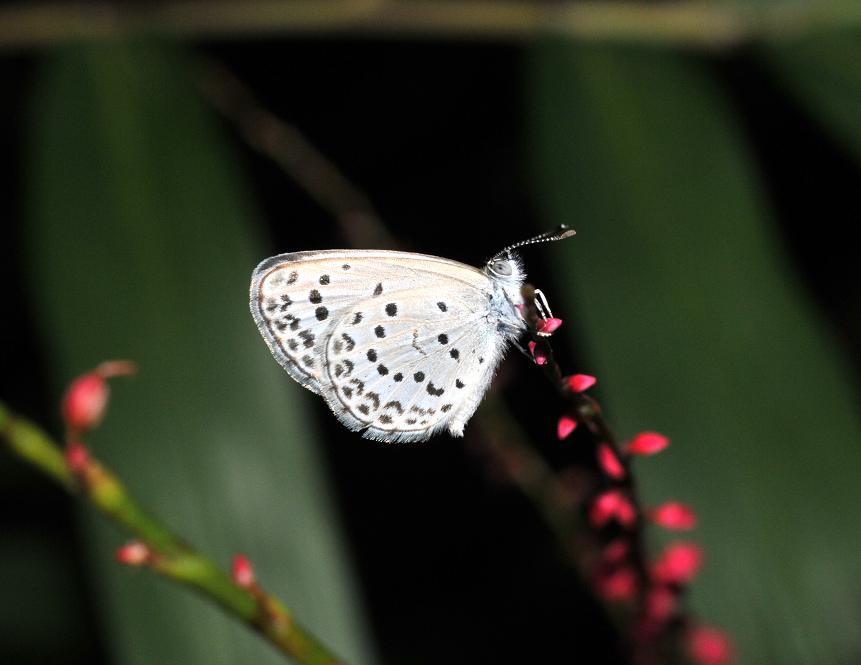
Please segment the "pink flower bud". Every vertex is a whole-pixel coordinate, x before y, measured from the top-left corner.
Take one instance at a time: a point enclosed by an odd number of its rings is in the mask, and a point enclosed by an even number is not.
[[[83,433],[97,426],[103,417],[109,394],[109,390],[105,379],[97,373],[88,373],[78,378],[69,386],[63,400],[62,407],[63,417],[69,429],[73,432]]]
[[[140,541],[132,541],[117,549],[116,554],[117,561],[123,564],[133,566],[139,566],[147,563],[151,555],[151,551],[147,545]]]
[[[630,551],[630,544],[625,538],[617,538],[605,546],[602,553],[602,559],[604,563],[611,566],[622,562],[628,555]]]
[[[596,587],[599,594],[606,599],[612,601],[620,601],[632,599],[637,590],[638,582],[635,571],[629,567],[624,567],[617,570],[607,573],[599,575],[596,580]]]
[[[686,505],[680,502],[667,502],[652,509],[648,514],[650,519],[657,524],[667,529],[674,530],[689,530],[695,527],[697,522],[697,517],[694,511]]]
[[[601,443],[597,449],[597,456],[599,464],[606,475],[616,480],[620,480],[625,477],[625,470],[615,453],[609,445],[605,443]]]
[[[135,364],[129,361],[104,361],[94,370],[79,377],[71,383],[64,396],[62,404],[62,414],[68,428],[72,433],[84,433],[99,425],[104,414],[109,396],[109,390],[106,379],[133,374],[136,370]]]
[[[533,341],[528,342],[528,347],[537,365],[542,365],[546,364],[548,360],[546,353],[543,348],[539,345],[538,345]]]
[[[78,441],[71,441],[67,446],[65,452],[65,458],[67,466],[73,473],[80,473],[85,470],[90,461],[89,451],[84,444]]]
[[[567,389],[575,393],[584,392],[596,384],[597,380],[594,376],[583,374],[576,374],[562,379]]]
[[[665,586],[658,586],[651,589],[648,594],[646,600],[646,613],[648,618],[653,621],[658,623],[662,623],[669,619],[676,610],[678,603],[678,594],[671,589]]]
[[[542,319],[537,329],[538,334],[544,336],[549,336],[559,328],[562,324],[562,319],[552,317],[550,318]]]
[[[246,589],[250,588],[256,584],[256,576],[252,565],[249,559],[244,555],[238,554],[233,558],[232,571],[232,576],[235,583],[241,587]]]
[[[577,428],[577,421],[568,415],[564,415],[560,417],[557,426],[557,435],[559,440],[564,440]]]
[[[726,665],[733,660],[733,648],[728,636],[721,630],[706,626],[698,626],[689,630],[687,636],[687,650],[692,660],[700,665]]]
[[[703,563],[704,553],[700,546],[692,543],[682,542],[677,542],[669,545],[653,564],[652,569],[652,576],[657,583],[681,585],[687,583],[697,574]]]
[[[636,511],[628,498],[619,490],[610,490],[602,493],[595,499],[590,510],[589,518],[594,527],[601,528],[614,519],[622,526],[629,527],[636,521]]]
[[[641,432],[634,437],[628,445],[627,449],[629,454],[638,455],[650,455],[655,454],[665,449],[669,444],[669,439],[663,435],[653,432]]]

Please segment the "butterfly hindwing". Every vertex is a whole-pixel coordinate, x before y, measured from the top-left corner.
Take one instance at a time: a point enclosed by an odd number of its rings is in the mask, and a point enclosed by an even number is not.
[[[424,440],[445,427],[458,436],[478,404],[501,354],[499,335],[488,335],[486,320],[489,306],[486,294],[478,289],[454,288],[443,281],[435,286],[396,291],[384,298],[375,297],[356,303],[355,309],[347,312],[332,329],[326,351],[330,390],[325,396],[336,415],[351,429],[365,428],[364,436],[389,441]]]

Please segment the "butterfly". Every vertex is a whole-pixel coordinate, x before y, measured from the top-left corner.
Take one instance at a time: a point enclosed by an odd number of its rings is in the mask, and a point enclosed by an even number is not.
[[[302,386],[323,397],[340,422],[367,438],[387,442],[423,441],[444,430],[458,438],[478,407],[509,345],[516,342],[529,328],[520,311],[524,303],[521,288],[525,278],[523,262],[514,249],[529,244],[559,240],[574,235],[574,230],[564,226],[504,248],[479,268],[448,259],[423,254],[382,250],[327,250],[286,253],[263,260],[253,272],[250,290],[250,308],[254,320],[277,362]]]

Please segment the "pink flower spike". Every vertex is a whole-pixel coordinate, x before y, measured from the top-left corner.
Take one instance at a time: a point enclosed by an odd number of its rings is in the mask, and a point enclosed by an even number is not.
[[[606,599],[612,601],[618,601],[629,600],[635,595],[637,588],[637,577],[635,571],[629,567],[624,567],[610,573],[599,575],[596,581],[596,586],[600,595]]]
[[[131,566],[140,566],[148,562],[151,555],[151,551],[147,545],[140,541],[132,541],[117,549],[116,556],[117,561],[123,564]]]
[[[733,648],[728,636],[721,630],[706,626],[698,626],[689,630],[687,637],[687,646],[689,654],[692,660],[700,665],[726,665],[733,660]]]
[[[670,530],[689,530],[695,528],[697,521],[697,517],[695,512],[688,506],[680,502],[667,502],[649,511],[649,518],[658,525]]]
[[[669,545],[652,567],[652,576],[657,583],[682,585],[687,583],[697,574],[703,563],[704,553],[700,546],[692,543],[682,542],[677,542]]]
[[[67,446],[65,450],[65,458],[67,466],[73,473],[80,473],[85,470],[90,461],[89,451],[84,444],[79,441],[71,441]]]
[[[606,475],[616,480],[620,480],[625,477],[625,469],[612,449],[607,443],[601,443],[597,449],[597,456],[599,464]]]
[[[653,432],[641,432],[634,437],[628,445],[627,449],[630,454],[637,455],[652,455],[662,451],[669,445],[669,439],[663,435]]]
[[[538,345],[533,341],[528,342],[528,347],[537,365],[543,365],[547,363],[547,356],[542,347]]]
[[[574,393],[584,392],[596,384],[597,380],[594,376],[583,374],[575,374],[564,379],[565,386]]]
[[[563,321],[558,318],[552,317],[550,318],[542,319],[537,329],[537,333],[542,336],[550,336],[561,326]]]
[[[96,373],[88,373],[74,380],[67,390],[62,403],[62,414],[68,428],[73,432],[85,432],[97,426],[103,417],[109,395],[107,383],[101,375]]]
[[[245,555],[238,554],[233,558],[232,569],[232,576],[235,583],[242,588],[249,589],[256,584],[256,576],[252,565],[250,561]]]
[[[559,440],[564,440],[577,428],[577,421],[567,415],[560,416],[557,426],[557,435]]]

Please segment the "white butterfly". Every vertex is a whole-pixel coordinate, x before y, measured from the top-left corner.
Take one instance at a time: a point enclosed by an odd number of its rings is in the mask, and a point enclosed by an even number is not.
[[[522,245],[558,240],[575,234],[565,227],[507,247],[488,261],[483,269],[430,255],[384,250],[324,250],[281,254],[262,261],[253,272],[250,293],[250,308],[256,324],[278,363],[300,384],[323,397],[338,419],[351,430],[362,430],[365,438],[391,442],[424,440],[445,429],[453,436],[462,436],[465,425],[478,407],[509,344],[517,340],[528,328],[517,306],[524,304],[520,289],[525,277],[520,257],[512,251]]]

